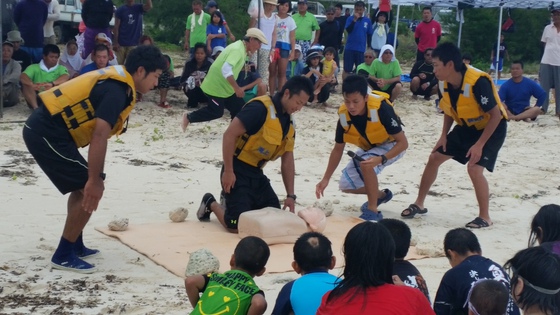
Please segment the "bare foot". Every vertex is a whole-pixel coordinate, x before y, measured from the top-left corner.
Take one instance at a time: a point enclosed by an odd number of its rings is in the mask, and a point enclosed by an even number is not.
[[[183,114],[181,128],[182,126],[182,131],[185,132],[189,124],[190,123],[187,115],[189,115],[186,112]]]
[[[318,89],[314,91],[314,95],[318,95],[320,92],[320,90]]]

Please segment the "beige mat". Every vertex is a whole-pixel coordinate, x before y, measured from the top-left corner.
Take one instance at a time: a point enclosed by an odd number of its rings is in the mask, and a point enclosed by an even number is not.
[[[186,222],[179,223],[165,222],[136,225],[130,224],[128,230],[121,232],[112,231],[105,227],[95,227],[97,231],[116,238],[126,245],[147,257],[179,277],[183,277],[189,258],[190,253],[202,248],[207,248],[219,259],[221,272],[229,270],[229,261],[235,247],[239,240],[237,235],[226,232],[216,220],[209,222],[199,222],[189,218]],[[355,225],[363,221],[361,219],[334,215],[328,218],[328,223],[324,233],[331,241],[334,254],[337,259],[337,267],[341,267],[343,263],[343,258],[341,249],[347,232]],[[266,267],[268,273],[275,273],[291,271],[291,263],[293,259],[293,244],[277,244],[270,247],[271,255]],[[411,247],[407,259],[420,259],[425,257],[416,255],[415,247]]]

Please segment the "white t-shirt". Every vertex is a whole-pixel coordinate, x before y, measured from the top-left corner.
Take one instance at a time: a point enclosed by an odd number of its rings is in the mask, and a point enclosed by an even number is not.
[[[48,16],[43,28],[44,36],[45,37],[49,37],[55,35],[54,30],[54,22],[59,20],[60,16],[60,8],[59,3],[57,0],[53,0],[49,3],[48,8]]]
[[[291,16],[289,16],[283,19],[278,18],[276,27],[277,35],[277,48],[282,42],[281,48],[288,50],[291,48],[284,48],[285,46],[289,47],[290,43],[290,32],[295,30],[297,27],[295,22]]]
[[[263,13],[263,17],[260,20],[260,25],[259,29],[263,32],[269,44],[265,45],[261,45],[261,49],[268,50],[272,49],[271,48],[272,38],[273,31],[275,31],[277,17],[277,13],[272,13],[270,18],[265,16]],[[258,23],[258,21],[256,25],[257,27]]]
[[[541,40],[541,42],[545,43],[545,47],[543,55],[541,61],[542,64],[546,64],[554,66],[560,66],[560,34],[557,29],[553,24],[549,24],[544,28]]]

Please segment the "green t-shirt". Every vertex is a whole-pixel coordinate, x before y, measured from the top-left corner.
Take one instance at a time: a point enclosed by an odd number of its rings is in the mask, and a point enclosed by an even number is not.
[[[320,30],[317,20],[313,14],[307,12],[303,17],[298,13],[294,13],[292,16],[297,26],[295,34],[295,40],[305,40],[310,41],[312,37],[312,31]]]
[[[68,75],[68,71],[65,66],[59,65],[54,71],[48,72],[41,69],[39,64],[33,64],[28,66],[24,72],[31,80],[34,83],[41,83],[52,82],[56,80],[63,75]]]
[[[211,20],[209,13],[202,12],[203,16],[202,21],[200,21],[200,15],[195,15],[194,13],[188,16],[186,24],[186,29],[191,29],[189,44],[192,49],[196,43],[202,43],[206,44],[207,40],[207,36],[206,32],[208,23],[209,25]],[[194,16],[194,26],[192,25],[193,21],[192,20]]]
[[[372,64],[373,73],[372,75],[380,79],[390,79],[401,75],[402,71],[398,60],[394,60],[387,64],[384,63],[377,58]],[[389,88],[390,84],[386,84],[381,90],[385,91]]]
[[[251,276],[244,272],[239,270],[231,270],[222,274],[216,273],[209,275],[209,280],[203,293],[194,309],[190,314],[192,315],[213,314],[233,315],[236,314],[247,314],[249,308],[254,295],[261,291],[255,283]]]
[[[212,64],[207,75],[201,85],[203,92],[214,97],[227,98],[235,94],[234,89],[222,74],[222,67],[226,61],[228,63],[232,66],[233,78],[236,80],[245,63],[247,55],[243,40],[238,40],[225,48],[219,56]]]
[[[356,69],[356,73],[359,73],[360,70],[363,70],[367,72],[371,75],[373,72],[373,63],[369,65],[365,64],[367,63],[363,63],[359,65],[358,66]]]

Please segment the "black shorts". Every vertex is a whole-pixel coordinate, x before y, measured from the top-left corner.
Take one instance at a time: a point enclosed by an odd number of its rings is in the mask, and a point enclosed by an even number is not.
[[[444,152],[442,147],[438,148],[437,151],[445,155],[452,156],[454,160],[455,160],[462,164],[466,164],[470,159],[465,156],[469,150],[478,140],[484,130],[477,130],[473,128],[456,125],[453,129],[447,136],[447,140],[446,151]],[[504,142],[507,132],[507,121],[502,119],[494,132],[487,141],[482,151],[482,155],[480,159],[476,164],[485,167],[488,171],[493,172],[498,153]]]
[[[226,209],[225,211],[224,220],[228,228],[233,229],[237,229],[238,220],[241,213],[253,210],[261,209],[267,207],[271,207],[280,208],[280,203],[278,197],[272,188],[269,179],[263,174],[260,178],[245,176],[243,173],[234,171],[236,178],[234,186],[229,193],[222,192],[224,196]],[[223,175],[223,167],[221,173]]]
[[[373,90],[381,91],[382,92],[387,93],[390,97],[391,95],[393,90],[396,86],[398,84],[402,86],[402,83],[399,81],[392,83],[385,91],[380,88],[379,88],[377,84],[374,84],[371,86]],[[370,84],[375,83],[371,80],[368,81],[371,81]]]
[[[88,166],[86,160],[79,152],[75,143],[71,141],[53,140],[47,139],[41,135],[25,126],[23,127],[23,137],[26,145],[29,151],[43,171],[62,194],[80,190],[84,188],[88,178]]]

